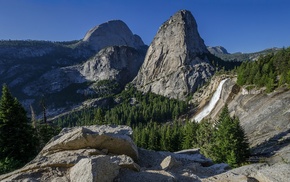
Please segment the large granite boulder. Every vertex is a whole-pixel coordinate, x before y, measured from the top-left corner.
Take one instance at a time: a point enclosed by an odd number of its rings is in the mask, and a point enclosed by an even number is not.
[[[65,181],[112,181],[118,174],[120,169],[126,168],[126,169],[134,171],[139,171],[140,169],[139,165],[134,162],[138,160],[138,149],[131,139],[132,129],[127,126],[113,126],[103,125],[101,126],[89,126],[69,128],[64,128],[60,133],[60,134],[51,139],[35,159],[22,168],[13,172],[0,176],[0,181]]]
[[[136,146],[133,142],[130,136],[132,133],[132,129],[127,126],[113,126],[103,125],[98,127],[94,126],[78,127],[70,128],[66,128],[61,131],[60,134],[53,138],[43,149],[40,154],[45,156],[49,154],[61,151],[69,150],[73,150],[84,149],[89,148],[102,150],[103,149],[107,149],[109,153],[114,154],[120,155],[125,154],[131,157],[135,160],[139,159],[138,158],[138,151]]]

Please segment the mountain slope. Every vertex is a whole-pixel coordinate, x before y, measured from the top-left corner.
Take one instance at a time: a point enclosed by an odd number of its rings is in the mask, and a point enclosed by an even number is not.
[[[268,54],[275,53],[280,50],[282,49],[278,48],[275,48],[277,47],[266,49],[261,51],[250,53],[243,53],[239,52],[235,53],[228,53],[226,49],[224,47],[220,46],[217,46],[213,47],[209,46],[207,47],[210,52],[216,56],[226,61],[236,61],[240,62],[247,61],[252,61],[259,60],[257,59],[261,56],[264,56]]]
[[[204,55],[209,53],[207,50],[205,45],[197,30],[197,25],[195,19],[189,11],[183,10],[178,12],[165,22],[159,29],[147,52],[144,62],[137,76],[133,82],[139,91],[140,90],[146,92],[150,91],[158,94],[172,98],[184,99],[188,94],[193,92],[210,77],[211,77],[214,71],[213,67],[210,64],[208,58]]]
[[[61,42],[35,41],[32,40],[22,41],[0,41],[0,85],[7,83],[13,93],[21,102],[28,111],[31,104],[38,115],[42,110],[41,102],[45,102],[48,115],[54,115],[65,110],[69,110],[80,104],[87,99],[99,94],[92,88],[98,81],[105,80],[117,80],[119,85],[123,86],[135,77],[144,59],[147,47],[143,42],[139,36],[133,34],[125,23],[118,20],[113,20],[95,27],[88,32],[82,41]],[[89,71],[85,68],[90,68]]]
[[[270,93],[265,93],[264,89],[258,89],[248,90],[243,87],[239,87],[236,83],[236,78],[226,79],[224,86],[223,84],[221,95],[219,100],[213,109],[206,118],[212,118],[213,120],[217,118],[219,113],[223,107],[227,104],[231,115],[234,115],[239,118],[241,124],[250,142],[252,156],[265,159],[270,163],[285,162],[289,162],[290,142],[289,144],[290,127],[289,123],[290,113],[290,91],[286,88],[278,88],[274,91]],[[199,100],[199,111],[205,106],[204,102],[209,100],[215,88],[211,88],[212,85],[217,85],[224,77],[214,77],[208,87],[203,88],[203,93],[196,94],[195,102]]]

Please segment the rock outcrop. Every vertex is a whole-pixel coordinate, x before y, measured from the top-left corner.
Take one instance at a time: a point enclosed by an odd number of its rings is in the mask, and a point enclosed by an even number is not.
[[[290,173],[289,172],[290,168],[290,164],[277,164],[270,166],[266,164],[251,164],[234,169],[221,174],[217,175],[207,178],[200,180],[203,182],[256,182],[282,182],[289,181],[290,177]]]
[[[144,44],[142,40],[138,35],[134,35],[128,27],[123,21],[119,20],[112,20],[97,26],[89,30],[86,34],[82,41],[82,43],[88,44],[90,48],[96,51],[98,51],[105,47],[114,45],[119,46],[127,46],[132,47],[137,49],[143,46],[144,46]]]
[[[138,149],[130,137],[132,133],[132,128],[125,126],[110,126],[104,125],[102,126],[92,126],[82,127],[66,128],[61,131],[60,134],[51,139],[35,159],[22,168],[11,173],[0,176],[1,181],[66,181],[111,181],[118,175],[121,168],[124,168],[135,171],[140,171],[139,165],[134,162],[138,160]]]
[[[267,94],[262,91],[251,93],[242,88],[241,90],[232,101],[228,103],[229,111],[240,119],[240,122],[245,131],[250,143],[252,156],[256,156],[260,160],[265,160],[271,164],[279,162],[284,162],[289,163],[290,143],[290,119],[290,93],[289,89],[281,88],[277,89],[273,92]]]
[[[134,181],[198,181],[202,178],[218,174],[229,169],[228,165],[224,164],[213,164],[211,160],[206,158],[196,150],[181,151],[176,153],[151,151],[137,148],[130,137],[132,133],[132,128],[125,126],[111,126],[104,125],[100,126],[88,126],[69,128],[63,129],[60,134],[51,139],[35,159],[22,168],[10,173],[6,174],[0,176],[0,181],[60,181],[64,182],[75,181],[95,181],[99,182],[106,181],[125,181],[127,182]]]
[[[133,82],[139,90],[146,92],[150,91],[167,97],[174,98],[185,99],[188,93],[192,93],[197,89],[199,85],[203,84],[207,79],[211,77],[214,71],[208,60],[206,55],[209,53],[204,43],[197,30],[197,25],[195,19],[189,11],[181,10],[174,15],[161,26],[148,49],[144,62],[137,76]]]
[[[290,165],[285,163],[279,162],[274,165],[262,164],[252,164],[231,170],[227,164],[215,164],[209,159],[200,154],[199,150],[193,149],[186,150],[173,153],[162,151],[154,151],[137,148],[130,137],[132,130],[129,126],[113,126],[103,125],[101,126],[88,126],[69,128],[65,128],[56,136],[52,138],[35,159],[20,169],[0,176],[0,181],[6,182],[15,181],[40,181],[65,182],[84,181],[101,182],[118,181],[135,182],[164,181],[185,181],[183,182],[199,181],[288,181]]]
[[[134,79],[138,72],[144,60],[144,55],[135,49],[131,47],[123,46],[114,46],[105,48],[98,52],[99,53],[86,62],[79,68],[82,75],[87,80],[93,81],[108,80],[116,80],[119,84],[123,86]]]

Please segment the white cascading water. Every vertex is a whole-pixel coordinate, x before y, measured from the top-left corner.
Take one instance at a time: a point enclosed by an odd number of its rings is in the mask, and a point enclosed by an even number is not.
[[[202,111],[195,116],[194,119],[197,122],[199,122],[211,112],[217,103],[220,98],[223,85],[227,79],[225,79],[220,82],[218,87],[217,88],[217,89],[213,95],[213,96],[210,101],[202,110]]]

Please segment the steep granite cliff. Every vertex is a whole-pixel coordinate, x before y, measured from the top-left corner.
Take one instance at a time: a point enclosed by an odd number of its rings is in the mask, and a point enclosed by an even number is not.
[[[112,47],[108,47],[99,51],[99,53],[92,58],[85,62],[80,68],[80,73],[84,76],[86,80],[94,81],[107,80],[116,80],[119,84],[123,86],[129,82],[133,80],[133,79],[137,74],[139,69],[143,62],[144,55],[139,52],[135,49],[130,47],[124,46],[116,46]]]
[[[188,93],[192,93],[197,89],[199,85],[203,84],[206,80],[212,76],[214,69],[210,64],[207,57],[205,55],[209,53],[204,43],[197,30],[197,25],[195,19],[189,11],[183,10],[175,14],[160,27],[155,37],[148,50],[143,64],[137,76],[133,82],[139,90],[146,92],[150,91],[158,94],[172,98],[185,99]]]

